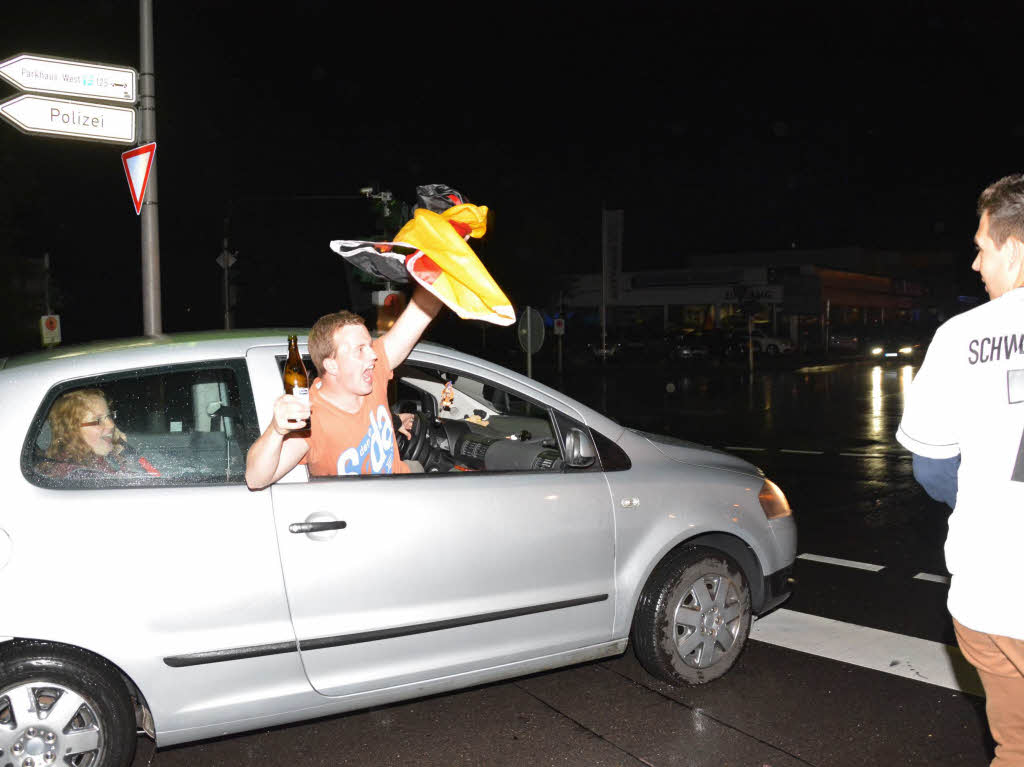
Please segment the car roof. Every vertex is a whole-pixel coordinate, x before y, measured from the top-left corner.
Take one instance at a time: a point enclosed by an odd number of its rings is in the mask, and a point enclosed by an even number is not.
[[[296,335],[301,344],[306,344],[309,328],[282,327],[250,329],[200,331],[103,340],[68,346],[56,346],[43,350],[21,354],[0,359],[0,369],[9,369],[47,362],[74,358],[83,359],[94,358],[100,355],[116,355],[121,352],[144,349],[170,349],[176,346],[180,347],[217,346],[222,354],[232,353],[244,354],[245,350],[254,346],[283,344],[290,335]],[[425,350],[458,351],[444,345],[431,342],[419,342],[418,347]]]
[[[158,336],[105,340],[74,346],[61,346],[9,358],[1,365],[0,387],[24,384],[46,386],[70,376],[85,377],[113,371],[159,367],[177,362],[200,361],[243,357],[254,347],[266,346],[283,348],[289,335],[298,335],[300,344],[306,344],[308,328],[275,328],[271,329],[221,330],[168,334]],[[498,374],[517,383],[524,392],[532,391],[572,406],[588,424],[595,425],[608,438],[617,439],[623,428],[604,415],[542,383],[500,365],[441,344],[420,341],[410,356],[410,360],[456,368],[468,364],[479,370]]]
[[[271,329],[227,330],[216,330],[103,340],[68,346],[55,346],[44,350],[8,357],[0,367],[8,369],[50,361],[72,358],[85,358],[101,354],[116,353],[133,349],[171,347],[178,345],[209,344],[219,342],[229,346],[234,342],[240,349],[255,345],[280,343],[290,335],[297,335],[304,341],[308,332],[307,328],[275,328]]]

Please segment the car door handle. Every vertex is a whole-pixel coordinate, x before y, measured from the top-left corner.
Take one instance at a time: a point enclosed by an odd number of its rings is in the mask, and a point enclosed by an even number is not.
[[[640,499],[637,497],[632,497],[630,498],[621,498],[620,504],[622,508],[635,508],[639,507],[640,503]]]
[[[343,520],[336,520],[334,521],[306,522],[290,524],[288,528],[289,532],[295,534],[305,534],[336,530],[347,528],[347,522]]]

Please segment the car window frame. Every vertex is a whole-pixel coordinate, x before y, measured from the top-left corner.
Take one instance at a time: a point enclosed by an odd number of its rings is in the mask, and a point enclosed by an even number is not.
[[[518,391],[510,392],[507,387],[489,379],[488,384],[546,411],[563,461],[563,467],[555,474],[587,472],[611,472],[626,471],[632,468],[632,460],[626,451],[613,440],[557,407],[543,403]],[[566,460],[565,445],[565,432],[571,427],[583,429],[589,436],[597,451],[594,463],[590,466],[585,468],[569,466]],[[463,375],[480,381],[480,374],[473,371],[466,371],[455,365],[437,365],[433,362],[423,362],[406,360],[401,364],[415,366],[428,365],[432,368]],[[489,474],[550,474],[553,472],[542,470],[500,470],[474,473]]]
[[[119,482],[114,479],[110,483],[96,484],[68,484],[62,480],[46,477],[34,471],[35,445],[39,434],[56,399],[68,391],[87,388],[101,388],[104,384],[132,377],[136,378],[210,370],[228,369],[236,376],[243,424],[239,425],[243,438],[238,440],[243,456],[259,436],[259,423],[247,365],[244,358],[231,357],[221,359],[178,362],[138,368],[126,368],[57,382],[46,391],[27,430],[21,451],[20,462],[22,474],[29,483],[40,488],[66,491],[161,488],[176,487],[245,486],[244,475],[237,480],[228,481],[213,478],[185,483],[168,478],[153,477],[145,482]]]
[[[545,413],[551,425],[552,435],[556,442],[563,466],[557,471],[538,469],[481,470],[464,472],[460,471],[432,474],[420,473],[398,474],[318,475],[307,472],[307,481],[319,483],[341,480],[345,481],[398,480],[425,477],[441,478],[456,475],[472,476],[527,475],[544,475],[555,476],[572,473],[605,471],[599,453],[591,466],[583,468],[567,466],[563,421],[568,421],[574,426],[585,429],[596,446],[600,443],[594,438],[595,432],[579,420],[558,408],[540,401],[517,390],[512,390],[488,376],[484,382],[536,407]],[[399,370],[403,367],[413,367],[421,370],[450,373],[480,381],[484,374],[478,371],[459,366],[457,362],[453,363],[430,360],[406,359],[393,372],[394,376],[388,387],[400,379]],[[434,398],[427,392],[421,392],[423,397]],[[428,414],[436,418],[436,411],[432,410]],[[389,400],[389,408],[395,404]]]

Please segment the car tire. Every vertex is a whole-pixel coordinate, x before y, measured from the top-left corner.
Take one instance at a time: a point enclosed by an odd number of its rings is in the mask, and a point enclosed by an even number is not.
[[[777,356],[779,353],[779,347],[775,344],[769,344],[767,347],[767,353],[771,356]]]
[[[635,655],[649,673],[673,685],[701,685],[720,678],[733,666],[746,645],[751,623],[751,598],[747,581],[738,565],[729,557],[713,549],[702,547],[689,547],[664,560],[650,576],[636,607],[631,634]]]
[[[113,668],[82,651],[38,642],[24,642],[0,647],[0,749],[6,761],[21,754],[38,754],[35,764],[87,764],[91,767],[128,767],[134,757],[137,739],[134,711],[126,686]],[[45,758],[52,750],[53,758]]]

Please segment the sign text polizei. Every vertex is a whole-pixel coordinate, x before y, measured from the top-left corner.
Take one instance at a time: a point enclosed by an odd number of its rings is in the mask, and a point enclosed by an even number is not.
[[[134,109],[31,94],[23,94],[0,102],[0,116],[24,132],[32,134],[43,134],[66,138],[83,139],[128,144],[135,143],[136,122]]]

